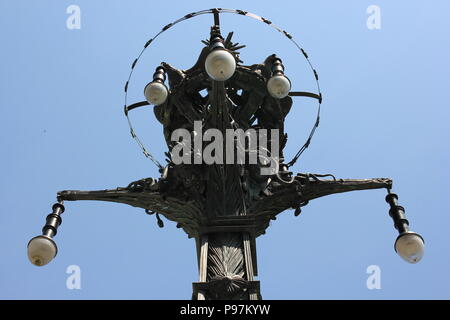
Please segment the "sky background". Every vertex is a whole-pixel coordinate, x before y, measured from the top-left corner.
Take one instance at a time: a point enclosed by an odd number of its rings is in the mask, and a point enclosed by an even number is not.
[[[114,188],[145,177],[159,177],[157,169],[142,153],[131,137],[123,110],[123,89],[132,63],[146,42],[164,26],[190,12],[217,7],[247,10],[267,18],[289,32],[305,48],[318,72],[324,97],[321,123],[310,147],[293,168],[294,172],[332,173],[338,178],[362,178],[391,177],[413,230],[421,234],[426,240],[426,255],[419,264],[410,265],[397,256],[393,248],[397,233],[389,216],[384,190],[363,191],[329,196],[311,202],[299,217],[294,217],[292,210],[280,214],[265,234],[257,239],[259,278],[264,299],[450,299],[450,215],[446,203],[450,186],[449,162],[450,74],[449,1],[395,1],[174,1],[11,1],[1,0],[0,5],[0,106],[1,110],[0,141],[0,231],[2,235],[0,267],[0,299],[191,299],[193,281],[198,281],[195,242],[166,219],[163,230],[157,226],[155,217],[144,214],[144,210],[108,202],[67,202],[62,224],[55,239],[59,248],[58,255],[49,265],[39,268],[29,264],[26,253],[28,240],[39,233],[59,190],[73,189],[88,190]],[[295,91],[314,91],[314,81],[303,57],[287,39],[263,23],[243,16],[222,14],[222,32],[235,31],[234,40],[248,46],[240,52],[245,64],[261,63],[269,54],[276,53],[282,58]],[[161,60],[184,70],[194,65],[213,20],[211,15],[205,15],[181,23],[163,34],[143,56],[130,85],[130,103],[143,100],[143,89]],[[289,139],[285,154],[290,159],[304,142],[314,121],[316,105],[310,98],[297,98],[285,124]],[[166,150],[161,127],[149,107],[131,114],[138,134],[153,154],[162,162]],[[81,30],[68,30],[66,8],[73,3],[81,8]],[[72,264],[81,268],[81,290],[66,288],[67,269]],[[381,8],[381,30],[369,30],[366,25],[370,4]],[[370,264],[381,268],[381,289],[368,290],[366,284]]]

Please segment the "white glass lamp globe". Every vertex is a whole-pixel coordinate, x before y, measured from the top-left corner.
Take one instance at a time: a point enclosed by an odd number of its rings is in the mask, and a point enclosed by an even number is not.
[[[153,81],[146,85],[146,86],[144,90],[144,94],[146,99],[150,104],[157,105],[163,104],[166,100],[168,95],[168,90],[166,86],[162,83],[158,81]]]
[[[422,258],[424,254],[424,242],[421,236],[415,233],[411,232],[407,232],[400,235],[397,239],[395,243],[395,249],[398,254],[406,261],[413,264],[419,262]]]
[[[28,257],[31,263],[37,266],[43,266],[47,264],[56,256],[57,252],[57,247],[55,242],[51,238],[44,236],[37,236],[30,240],[28,247]]]
[[[225,81],[229,79],[234,73],[236,68],[236,61],[233,55],[229,52],[225,50],[217,49],[209,53],[205,61],[205,69],[211,79],[218,81]]]
[[[271,96],[277,99],[281,99],[287,96],[289,93],[291,89],[291,84],[288,78],[283,75],[276,75],[272,77],[271,77],[267,83],[267,88]]]

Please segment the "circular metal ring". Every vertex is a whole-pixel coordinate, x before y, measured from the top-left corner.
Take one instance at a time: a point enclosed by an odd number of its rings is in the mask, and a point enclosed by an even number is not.
[[[243,10],[233,9],[213,8],[190,13],[166,25],[152,38],[147,41],[138,56],[133,62],[131,66],[131,70],[125,85],[125,101],[124,106],[125,114],[127,118],[131,134],[141,148],[145,156],[155,163],[161,171],[164,167],[147,151],[145,147],[136,134],[127,112],[128,100],[128,88],[135,68],[138,62],[145,51],[152,43],[152,42],[164,32],[180,22],[187,20],[200,15],[206,14],[229,13],[245,16],[255,19],[264,23],[281,33],[293,43],[303,55],[307,61],[312,72],[316,83],[319,97],[318,102],[318,109],[315,123],[310,132],[309,137],[290,162],[286,164],[289,167],[293,165],[301,155],[309,146],[316,129],[319,125],[322,99],[322,95],[319,82],[318,74],[311,62],[307,53],[294,39],[292,35],[274,24],[269,20],[255,14]]]

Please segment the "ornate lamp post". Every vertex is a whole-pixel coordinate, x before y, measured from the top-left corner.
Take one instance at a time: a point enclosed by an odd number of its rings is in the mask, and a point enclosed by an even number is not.
[[[256,238],[264,234],[269,222],[286,209],[295,208],[295,216],[311,200],[332,194],[360,190],[385,188],[389,191],[386,200],[390,206],[390,214],[400,234],[394,248],[402,258],[411,263],[417,262],[422,258],[424,242],[421,236],[410,231],[404,208],[398,205],[397,196],[391,192],[392,180],[385,178],[357,180],[335,178],[331,175],[293,173],[288,170],[308,146],[319,123],[320,105],[322,101],[317,72],[312,66],[306,53],[287,32],[273,25],[269,20],[241,10],[211,9],[190,14],[164,27],[155,38],[179,22],[204,14],[214,14],[214,25],[195,65],[187,70],[179,70],[166,63],[157,67],[152,80],[144,89],[145,101],[128,105],[126,98],[131,77],[139,58],[133,62],[131,72],[125,87],[125,114],[129,121],[132,136],[136,139],[146,155],[160,168],[160,179],[147,178],[133,182],[122,188],[94,191],[61,191],[57,193],[57,201],[43,229],[43,234],[32,239],[28,246],[28,255],[31,262],[39,266],[47,264],[57,254],[57,247],[52,239],[56,234],[64,210],[63,201],[94,200],[123,203],[144,209],[147,214],[156,213],[159,227],[163,226],[159,214],[174,222],[196,241],[200,281],[193,283],[193,299],[261,299],[259,281],[253,280],[257,273],[256,250]],[[246,65],[240,60],[238,50],[244,47],[232,42],[232,33],[223,39],[220,28],[219,13],[233,13],[257,19],[276,29],[294,43],[309,63],[318,88],[317,93],[291,91],[291,82],[284,74],[284,67],[280,58],[273,54],[260,64]],[[284,121],[296,95],[318,100],[318,115],[308,140],[290,162],[285,163],[283,153],[287,140],[284,130]],[[169,149],[167,166],[163,166],[145,149],[135,133],[128,117],[130,110],[150,104],[154,105],[154,114],[163,126],[165,138]],[[211,153],[211,145],[199,147],[195,142],[208,140],[201,133],[210,130],[217,141],[219,135],[227,137],[227,146],[216,144]],[[249,159],[256,153],[257,162],[244,163],[234,151]],[[188,138],[177,139],[180,127],[188,131]],[[214,161],[208,161],[201,155],[208,150]],[[244,135],[244,140],[235,132],[245,132],[256,136]],[[153,42],[154,38],[145,43],[143,51]],[[250,147],[256,138],[257,149]],[[205,97],[199,93],[206,89],[208,93]],[[264,143],[270,140],[270,148]]]

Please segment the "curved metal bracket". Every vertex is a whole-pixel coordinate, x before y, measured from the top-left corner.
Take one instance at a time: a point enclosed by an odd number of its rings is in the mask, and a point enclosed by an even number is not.
[[[128,115],[128,112],[139,107],[145,106],[147,105],[151,105],[146,101],[141,101],[124,107],[124,111],[125,115]]]
[[[314,98],[318,100],[320,104],[321,102],[322,104],[322,95],[321,93],[317,94],[309,92],[303,92],[295,91],[291,91],[289,94],[289,96],[293,97],[296,96],[302,96]]]

